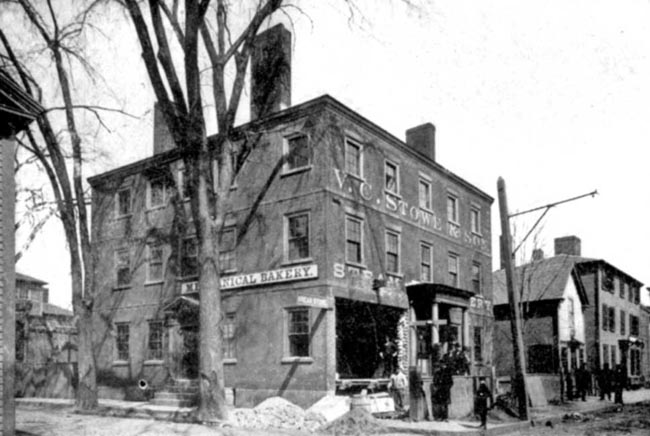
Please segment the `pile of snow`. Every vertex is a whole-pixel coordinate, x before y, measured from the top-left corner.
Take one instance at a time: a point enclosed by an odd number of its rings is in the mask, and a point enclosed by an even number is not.
[[[235,426],[243,428],[258,429],[272,428],[287,429],[296,429],[314,431],[326,422],[325,418],[320,414],[312,412],[307,412],[298,406],[280,397],[272,397],[264,401],[254,408],[250,409],[237,409],[232,412],[231,420]]]

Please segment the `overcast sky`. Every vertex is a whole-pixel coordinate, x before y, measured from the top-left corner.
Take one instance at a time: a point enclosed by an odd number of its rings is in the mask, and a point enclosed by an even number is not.
[[[361,0],[352,24],[344,0],[299,3],[309,18],[294,13],[293,96],[294,105],[327,93],[401,139],[408,128],[430,121],[437,126],[436,155],[438,162],[496,198],[492,211],[494,267],[498,267],[499,221],[496,182],[500,175],[506,180],[511,211],[523,210],[599,189],[600,195],[553,208],[545,217],[537,242],[525,245],[528,252],[535,244],[552,256],[554,237],[570,235],[581,237],[583,256],[602,258],[650,286],[650,197],[647,183],[650,130],[650,4],[647,0],[607,1],[432,1],[417,12],[406,8],[398,1]],[[109,39],[92,53],[121,105],[141,119],[117,119],[111,123],[113,134],[104,136],[102,145],[110,154],[91,171],[112,168],[151,155],[151,107],[154,101],[131,28],[118,14],[105,18],[104,25],[112,26]],[[68,259],[64,254],[58,255],[54,248],[66,249],[59,222],[52,221],[18,266],[18,270],[50,282],[53,302],[70,307]],[[515,239],[522,237],[538,215],[515,219]],[[243,110],[239,118],[245,122],[248,110]]]

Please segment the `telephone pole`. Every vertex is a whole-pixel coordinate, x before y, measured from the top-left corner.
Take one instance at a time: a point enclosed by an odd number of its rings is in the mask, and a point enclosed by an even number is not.
[[[506,284],[509,300],[511,328],[513,343],[514,371],[515,371],[512,386],[513,391],[518,404],[518,413],[521,420],[528,420],[528,398],[525,380],[525,362],[523,344],[523,338],[521,326],[521,318],[519,302],[519,296],[515,291],[513,258],[512,253],[512,239],[510,231],[509,215],[508,208],[505,182],[503,178],[499,177],[497,184],[502,233],[501,244],[502,253],[506,253],[503,258],[506,276]]]
[[[514,369],[515,371],[512,388],[518,403],[518,413],[521,420],[528,420],[528,398],[525,380],[525,360],[523,343],[522,322],[520,307],[519,296],[515,289],[515,281],[513,260],[514,254],[531,234],[550,209],[558,205],[584,198],[589,196],[593,197],[598,194],[597,190],[585,194],[537,207],[510,215],[508,208],[505,182],[503,178],[499,177],[497,184],[502,233],[501,244],[501,251],[505,270],[507,291],[509,299],[511,327],[513,342]],[[540,210],[544,211],[517,247],[513,250],[509,218]]]

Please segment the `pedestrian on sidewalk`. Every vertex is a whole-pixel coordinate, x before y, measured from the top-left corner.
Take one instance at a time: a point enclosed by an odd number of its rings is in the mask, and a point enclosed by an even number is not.
[[[589,386],[591,376],[589,372],[583,363],[576,372],[576,379],[577,395],[582,401],[586,401],[586,397]]]
[[[395,405],[395,410],[399,412],[403,412],[404,408],[408,382],[406,377],[401,367],[398,366],[390,378],[389,386],[389,391],[391,392]]]
[[[623,389],[625,388],[627,381],[627,376],[625,367],[621,364],[618,364],[615,369],[614,374],[613,381],[615,396],[614,394],[615,403],[623,405]]]
[[[492,394],[486,383],[485,377],[481,377],[479,386],[477,391],[476,398],[476,413],[480,416],[481,422],[481,427],[486,429],[487,425],[487,418],[488,410],[493,407],[492,398]]]
[[[598,384],[600,392],[600,400],[604,400],[607,396],[607,400],[611,400],[612,377],[612,373],[609,368],[609,364],[605,363],[603,367],[600,371],[598,375]]]

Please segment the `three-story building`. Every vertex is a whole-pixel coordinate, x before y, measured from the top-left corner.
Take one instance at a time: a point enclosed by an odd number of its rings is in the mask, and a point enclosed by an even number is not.
[[[281,395],[303,406],[346,386],[385,379],[390,368],[399,364],[430,374],[433,349],[445,351],[457,342],[466,349],[473,375],[491,374],[491,270],[490,196],[435,162],[434,125],[426,124],[407,131],[406,141],[400,140],[328,95],[269,114],[254,110],[260,117],[238,128],[239,146],[252,149],[232,185],[227,217],[220,234],[220,254],[224,355],[226,385],[234,389],[236,405],[250,405],[272,395]],[[95,276],[102,327],[99,366],[125,377],[145,377],[154,385],[196,374],[197,245],[190,222],[183,218],[188,206],[184,196],[182,160],[178,150],[160,146],[168,141],[161,135],[154,141],[161,150],[152,157],[93,177],[93,243],[96,261]],[[156,124],[156,133],[165,132],[164,126]]]

